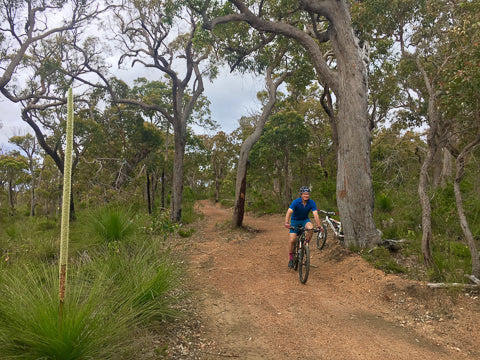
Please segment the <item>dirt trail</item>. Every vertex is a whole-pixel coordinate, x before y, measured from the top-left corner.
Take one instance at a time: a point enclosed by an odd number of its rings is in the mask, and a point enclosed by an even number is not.
[[[427,289],[423,284],[383,273],[375,269],[358,256],[329,241],[325,250],[320,251],[311,245],[311,270],[306,286],[299,282],[298,273],[287,268],[288,257],[286,253],[287,230],[282,228],[283,216],[279,215],[256,218],[247,216],[244,223],[250,230],[231,230],[225,225],[231,218],[231,211],[206,201],[198,204],[204,215],[204,227],[195,234],[196,245],[191,258],[191,268],[196,284],[205,336],[212,340],[200,355],[200,359],[373,359],[480,359],[478,344],[480,329],[480,301],[477,294],[460,294],[455,297],[447,296],[443,290]]]

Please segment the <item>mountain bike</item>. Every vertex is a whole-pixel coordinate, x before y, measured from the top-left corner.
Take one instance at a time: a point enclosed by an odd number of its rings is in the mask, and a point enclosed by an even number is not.
[[[308,278],[310,266],[310,258],[309,241],[307,241],[306,235],[308,231],[318,232],[321,230],[315,229],[307,229],[303,227],[295,227],[294,230],[297,234],[297,238],[295,244],[293,257],[294,263],[294,270],[298,269],[299,273],[299,278],[301,283],[305,284]]]
[[[322,221],[323,223],[322,231],[318,234],[317,239],[317,247],[319,250],[323,249],[326,243],[327,237],[327,232],[328,226],[332,230],[334,235],[334,239],[338,239],[338,240],[342,246],[344,243],[344,236],[341,221],[337,220],[332,217],[334,215],[338,215],[338,213],[328,211],[320,210],[321,213],[325,214],[325,219]]]

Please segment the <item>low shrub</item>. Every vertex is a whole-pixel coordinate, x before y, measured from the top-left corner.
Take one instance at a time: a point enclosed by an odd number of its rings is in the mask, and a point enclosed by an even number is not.
[[[0,359],[60,359],[65,360],[88,359],[122,359],[122,354],[132,343],[130,339],[138,327],[147,327],[155,320],[168,320],[180,315],[174,306],[182,297],[180,289],[183,271],[173,253],[161,251],[158,243],[145,240],[138,243],[118,242],[115,249],[110,246],[111,242],[93,250],[83,251],[69,267],[65,304],[61,322],[59,317],[58,282],[58,267],[39,263],[13,266],[0,273],[0,341]]]
[[[362,257],[369,262],[376,268],[388,273],[396,274],[401,273],[407,273],[408,271],[407,269],[395,261],[395,259],[391,256],[390,252],[386,247],[378,246],[371,250],[362,254]]]
[[[128,239],[136,234],[137,227],[129,210],[121,207],[107,207],[96,211],[91,212],[87,217],[85,221],[85,226],[84,230],[87,235],[100,242],[106,242],[123,241]]]

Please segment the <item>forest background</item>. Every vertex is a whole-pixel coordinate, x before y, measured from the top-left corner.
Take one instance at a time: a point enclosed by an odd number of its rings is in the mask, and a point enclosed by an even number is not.
[[[312,186],[312,197],[323,210],[337,211],[339,196],[339,137],[345,136],[339,128],[339,101],[350,101],[337,96],[306,49],[289,34],[255,28],[254,23],[210,20],[246,13],[241,0],[223,3],[188,1],[131,1],[120,2],[58,1],[8,1],[1,3],[2,99],[19,105],[22,119],[35,134],[10,137],[12,147],[0,151],[0,244],[3,270],[29,254],[49,263],[55,262],[62,189],[67,89],[73,86],[75,97],[75,135],[71,207],[76,251],[82,255],[86,245],[81,233],[97,233],[102,220],[130,235],[130,225],[143,229],[142,236],[166,237],[177,230],[186,237],[194,231],[194,201],[209,198],[228,206],[235,206],[240,193],[244,195],[245,210],[256,214],[283,213],[302,185]],[[466,282],[465,274],[479,275],[478,252],[480,225],[479,147],[480,139],[480,3],[476,1],[393,1],[371,0],[342,2],[351,17],[351,29],[357,40],[354,50],[362,57],[368,79],[368,111],[365,128],[352,128],[350,141],[356,135],[370,137],[369,162],[354,164],[371,172],[374,201],[373,219],[383,238],[401,240],[403,258],[414,258],[417,265],[412,270],[381,247],[350,245],[386,271],[409,273],[412,277],[449,282]],[[211,117],[203,82],[216,77],[223,66],[239,74],[265,77],[265,90],[258,93],[261,110],[242,115],[234,132],[219,131],[220,120]],[[334,24],[327,10],[316,11],[309,1],[253,2],[249,9],[259,17],[289,24],[314,38],[325,63],[333,71],[341,71],[340,54],[330,41]],[[88,247],[98,241],[118,250],[121,231],[115,236],[103,235],[103,241],[90,236]],[[139,68],[149,74],[131,81],[118,76]],[[246,144],[258,133],[246,154],[245,171],[239,172]],[[119,73],[111,64],[125,69]],[[223,90],[235,94],[234,87]],[[2,117],[3,124],[13,120]]]

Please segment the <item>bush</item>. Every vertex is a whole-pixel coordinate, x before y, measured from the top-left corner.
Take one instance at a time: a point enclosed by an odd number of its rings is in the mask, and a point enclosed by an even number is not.
[[[379,246],[366,253],[362,254],[362,257],[369,262],[376,268],[388,273],[396,274],[397,273],[407,273],[407,269],[405,269],[402,265],[398,264],[395,260],[391,255],[389,250],[384,247]]]
[[[133,222],[131,212],[121,207],[107,207],[91,213],[87,217],[84,231],[94,239],[100,242],[107,242],[105,243],[122,241],[126,240],[136,234],[137,228],[136,224]]]
[[[3,285],[0,298],[0,346],[2,359],[59,359],[66,360],[100,358],[105,359],[118,359],[118,345],[128,337],[127,332],[131,315],[123,309],[115,308],[112,294],[105,295],[105,290],[98,280],[93,283],[75,282],[70,279],[71,289],[67,293],[61,326],[59,322],[58,280],[58,269],[53,267],[40,266],[32,270],[26,267],[17,268],[8,275],[4,274],[2,280]]]
[[[436,239],[433,246],[433,255],[435,266],[428,274],[431,281],[455,283],[454,282],[462,283],[467,281],[463,274],[471,273],[471,256],[468,246],[459,242],[453,241],[445,241],[441,239]]]
[[[382,193],[381,195],[377,197],[377,205],[380,210],[384,212],[391,212],[393,208],[393,203],[391,199],[386,195]]]
[[[172,254],[168,252],[161,254],[157,244],[144,241],[137,246],[119,241],[115,250],[106,244],[98,249],[83,253],[69,268],[66,296],[61,325],[59,321],[58,278],[58,267],[42,264],[34,266],[12,266],[6,271],[0,272],[0,347],[0,359],[60,359],[65,360],[88,359],[122,359],[122,354],[133,344],[130,339],[138,327],[149,326],[153,320],[167,320],[180,315],[174,306],[181,297],[179,289],[182,279],[182,270]]]

